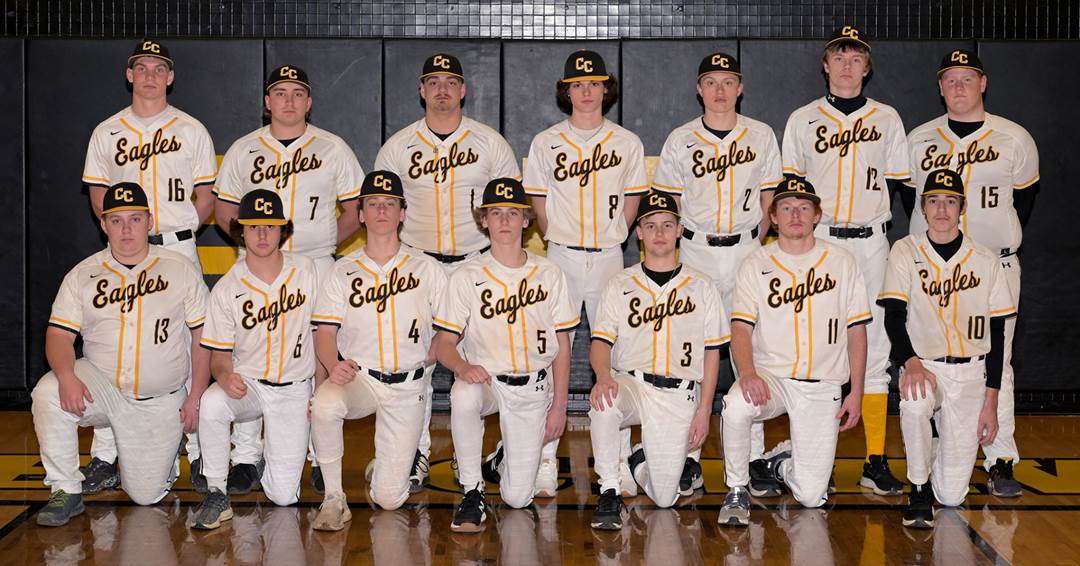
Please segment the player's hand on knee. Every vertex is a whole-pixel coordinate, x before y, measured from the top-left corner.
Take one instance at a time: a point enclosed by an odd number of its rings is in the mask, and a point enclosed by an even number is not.
[[[977,431],[979,443],[983,445],[992,443],[996,437],[999,427],[997,416],[997,405],[984,404],[980,412]]]
[[[862,402],[861,395],[853,395],[849,394],[842,404],[840,410],[836,416],[837,419],[842,419],[846,416],[846,420],[841,420],[841,424],[838,431],[842,432],[854,428],[858,423],[861,417],[861,404]]]
[[[592,389],[590,395],[590,402],[593,408],[602,412],[605,408],[605,401],[607,407],[613,407],[618,393],[618,383],[612,378],[608,377],[598,378]]]
[[[471,384],[490,383],[491,377],[489,373],[482,366],[471,364],[465,364],[456,373],[457,377]]]
[[[346,359],[338,362],[333,368],[329,375],[329,380],[338,385],[344,385],[352,382],[355,378],[359,370],[359,365],[354,361],[350,359]]]
[[[561,437],[565,429],[566,419],[566,415],[565,411],[558,410],[553,407],[548,411],[545,426],[545,432],[543,444],[546,444],[556,439]]]
[[[694,451],[701,447],[708,435],[709,429],[709,420],[711,416],[711,411],[698,411],[692,420],[688,435],[688,442],[687,447],[688,451]]]
[[[192,433],[197,431],[199,419],[199,399],[189,395],[180,409],[180,419],[183,424],[185,432]]]
[[[230,373],[226,378],[222,384],[222,386],[228,396],[234,399],[239,399],[245,396],[247,391],[247,386],[240,374],[234,373]]]
[[[64,378],[58,377],[60,405],[63,410],[81,417],[83,416],[85,409],[85,403],[93,403],[93,398],[89,390],[82,381],[75,376],[71,376]]]
[[[761,406],[768,402],[771,398],[768,386],[764,380],[755,373],[751,373],[739,377],[738,381],[745,401],[756,406]]]
[[[918,358],[913,358],[904,364],[905,370],[900,382],[900,392],[903,399],[907,400],[926,399],[927,387],[929,387],[931,392],[936,392],[937,386],[936,376],[924,367]]]

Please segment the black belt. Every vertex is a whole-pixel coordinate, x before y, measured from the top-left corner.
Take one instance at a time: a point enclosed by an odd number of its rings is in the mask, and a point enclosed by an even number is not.
[[[472,254],[456,255],[443,254],[427,251],[423,252],[442,263],[457,263],[467,258]],[[490,250],[490,246],[485,246],[476,253],[481,254]]]
[[[1019,249],[1008,248],[1004,248],[1000,250],[1000,257],[1002,258],[1014,255],[1016,255]]]
[[[629,373],[642,379],[647,383],[659,388],[670,389],[680,389],[693,390],[696,382],[689,380],[685,380],[677,378],[671,378],[666,376],[633,370]]]
[[[863,239],[871,237],[875,232],[875,226],[855,227],[847,227],[845,228],[833,226],[829,226],[829,235],[835,237],[845,239],[853,238],[856,239]],[[880,225],[880,230],[882,234],[886,233],[890,227],[891,222],[887,222]]]
[[[532,374],[520,375],[504,374],[500,374],[495,376],[497,380],[509,386],[522,386],[528,384]],[[547,375],[547,369],[541,369],[536,373],[537,377],[537,381],[541,381],[545,379]]]
[[[193,232],[189,229],[174,232],[177,242],[187,240],[193,238]],[[156,235],[151,235],[147,238],[150,244],[159,245],[164,245],[164,237],[160,234]]]
[[[576,246],[564,246],[568,249],[576,251],[580,251],[592,253],[598,253],[604,251],[602,248],[596,248]]]
[[[728,247],[736,245],[742,241],[742,234],[729,235],[727,236],[705,234],[705,240],[708,245],[712,247]],[[695,232],[685,227],[683,229],[683,236],[692,240],[695,236]],[[759,227],[754,227],[750,233],[752,238],[757,238],[759,234]]]
[[[948,364],[965,364],[974,361],[981,361],[985,359],[987,355],[980,355],[975,357],[962,357],[946,356],[935,359],[932,361]]]
[[[145,401],[167,396],[171,395],[185,388],[182,385],[181,387],[168,393],[152,397],[145,397],[141,398],[137,397],[134,398],[135,401]]]
[[[282,382],[280,383],[262,379],[256,380],[261,384],[266,385],[272,387],[284,387],[308,381],[309,378],[303,380],[288,382]]]
[[[425,368],[421,367],[413,371],[393,373],[383,373],[373,369],[368,369],[367,372],[371,377],[385,384],[392,385],[422,378],[425,372]]]

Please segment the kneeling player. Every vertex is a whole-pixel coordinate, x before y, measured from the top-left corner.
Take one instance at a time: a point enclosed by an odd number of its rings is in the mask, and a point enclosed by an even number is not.
[[[966,496],[979,445],[992,442],[997,432],[997,405],[1003,365],[1005,320],[1017,314],[998,255],[960,232],[959,221],[967,206],[962,177],[952,170],[941,169],[928,174],[920,202],[928,227],[926,232],[908,236],[894,244],[879,302],[886,310],[886,326],[892,345],[893,359],[904,364],[901,382],[901,424],[907,459],[907,476],[912,486],[908,508],[903,517],[903,525],[929,529],[934,523],[933,499],[946,506],[960,505]],[[931,418],[936,422],[941,444],[933,451]]]
[[[190,374],[191,349],[201,336],[208,293],[200,272],[182,254],[147,243],[153,221],[144,191],[135,183],[119,183],[107,189],[103,198],[101,224],[110,245],[79,263],[65,276],[54,302],[45,339],[45,353],[51,370],[38,382],[32,393],[32,413],[46,475],[44,483],[53,489],[47,506],[36,516],[38,525],[60,526],[85,510],[81,495],[83,476],[79,471],[78,427],[112,427],[115,436],[123,488],[135,503],[149,506],[167,494],[184,424],[179,415],[186,396],[183,390]],[[83,337],[83,358],[76,359],[75,338]]]
[[[639,208],[637,233],[646,254],[643,262],[620,272],[606,287],[601,297],[598,316],[592,331],[591,362],[598,379],[591,392],[591,438],[596,471],[600,479],[600,499],[591,524],[593,528],[615,530],[621,528],[626,509],[619,493],[620,430],[639,423],[643,442],[629,458],[635,480],[658,506],[669,507],[679,498],[681,476],[688,453],[701,447],[707,435],[719,368],[719,348],[730,340],[728,324],[718,292],[712,280],[676,259],[676,245],[682,230],[674,197],[650,191]]]
[[[343,428],[344,419],[359,419],[375,413],[375,458],[370,481],[370,499],[384,509],[398,509],[410,495],[410,478],[425,417],[425,398],[435,363],[430,351],[433,312],[440,301],[447,278],[438,262],[416,249],[402,245],[398,233],[406,214],[402,181],[394,172],[374,171],[367,175],[361,187],[360,221],[366,228],[366,247],[337,261],[323,285],[313,319],[318,326],[316,346],[320,362],[329,369],[329,379],[318,384],[312,403],[312,436],[327,492],[312,527],[318,530],[340,531],[351,517],[342,484]]]
[[[202,345],[212,351],[211,370],[217,382],[204,393],[201,403],[200,438],[209,492],[196,512],[192,527],[212,530],[233,516],[226,488],[229,463],[230,424],[264,418],[264,468],[260,480],[266,496],[278,506],[297,502],[302,471],[306,460],[309,426],[307,412],[316,365],[310,325],[317,289],[316,270],[311,260],[301,255],[279,250],[292,232],[292,222],[286,220],[280,198],[272,191],[257,188],[242,197],[238,218],[230,223],[230,233],[247,251],[214,287]]]
[[[765,456],[777,482],[784,482],[801,505],[813,508],[824,504],[834,460],[838,432],[852,428],[859,421],[866,356],[866,323],[872,320],[863,280],[852,255],[834,244],[814,238],[814,228],[821,218],[820,200],[809,181],[790,177],[779,184],[769,211],[770,221],[777,227],[778,240],[754,252],[739,266],[733,306],[731,352],[739,377],[724,399],[723,434],[726,482],[730,489],[719,515],[720,524],[746,526],[749,522],[749,446],[751,423],[789,414],[790,438]],[[850,379],[851,392],[841,404],[841,386]]]
[[[477,222],[491,240],[491,251],[466,262],[451,275],[446,296],[434,321],[437,360],[456,375],[451,392],[451,427],[460,480],[465,496],[455,513],[450,529],[460,532],[480,532],[486,516],[481,466],[481,454],[485,416],[498,412],[503,443],[489,459],[483,476],[500,484],[500,495],[506,504],[519,509],[531,503],[543,445],[561,436],[566,420],[570,358],[568,332],[575,328],[580,318],[570,305],[564,276],[557,266],[522,249],[522,235],[533,217],[520,181],[508,178],[493,179],[485,188]],[[464,357],[456,350],[460,341]]]

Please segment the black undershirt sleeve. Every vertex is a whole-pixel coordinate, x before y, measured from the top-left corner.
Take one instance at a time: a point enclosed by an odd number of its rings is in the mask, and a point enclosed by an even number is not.
[[[901,199],[902,206],[908,218],[911,218],[915,204],[915,190],[911,187],[905,185],[902,181],[893,179],[887,179],[887,184],[890,194],[890,203],[898,194]]]
[[[990,337],[991,347],[986,359],[986,387],[993,389],[1000,389],[1004,360],[1004,334],[1006,317],[997,317],[990,320]]]
[[[907,312],[907,303],[899,299],[888,298],[878,301],[885,311],[884,325],[891,344],[890,358],[901,365],[916,355],[906,328]]]
[[[1022,228],[1026,227],[1028,221],[1033,210],[1037,194],[1040,188],[1040,180],[1021,190],[1014,190],[1013,195],[1013,206],[1017,213]]]

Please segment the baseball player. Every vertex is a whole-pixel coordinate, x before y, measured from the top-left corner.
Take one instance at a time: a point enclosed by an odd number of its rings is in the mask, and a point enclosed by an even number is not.
[[[934,523],[933,499],[946,506],[960,506],[967,492],[979,445],[992,442],[998,429],[998,400],[1004,361],[1005,321],[1017,312],[998,250],[983,247],[960,230],[960,221],[968,200],[962,175],[950,168],[929,171],[921,195],[921,211],[928,230],[900,239],[891,250],[885,284],[877,300],[884,305],[895,360],[903,364],[901,383],[901,425],[907,458],[907,475],[912,487],[903,525],[930,529]],[[932,450],[932,418],[937,424],[939,444]]]
[[[860,270],[853,255],[840,246],[816,237],[815,225],[822,219],[821,201],[810,181],[788,177],[777,188],[768,215],[777,229],[779,240],[761,248],[744,260],[737,275],[732,320],[731,353],[739,376],[724,399],[723,436],[726,482],[730,489],[718,518],[720,524],[740,526],[749,525],[749,439],[752,422],[789,414],[790,438],[765,455],[779,482],[783,482],[804,507],[816,508],[825,503],[839,432],[857,425],[862,402],[867,333],[865,326],[872,318]],[[841,387],[850,381],[850,394],[841,403]]]
[[[713,281],[699,271],[677,260],[677,244],[682,231],[677,204],[672,196],[655,191],[647,194],[639,208],[636,233],[644,248],[644,261],[619,273],[604,289],[592,334],[590,357],[597,379],[591,393],[590,427],[595,468],[600,479],[600,498],[591,523],[594,529],[619,530],[626,517],[626,508],[619,492],[620,430],[639,423],[642,441],[629,460],[635,479],[649,497],[660,507],[671,507],[680,495],[680,482],[688,452],[699,449],[707,436],[719,368],[719,348],[730,341],[726,312]]]
[[[211,530],[233,517],[227,492],[230,424],[265,417],[265,464],[260,480],[266,496],[278,506],[296,503],[308,445],[308,409],[316,363],[310,326],[319,286],[313,262],[305,256],[280,250],[293,231],[291,222],[286,218],[282,199],[273,191],[257,188],[242,197],[237,220],[230,221],[230,234],[247,251],[214,287],[201,344],[212,351],[211,369],[216,381],[203,395],[200,419],[201,440],[204,451],[204,469],[209,491],[193,517],[192,527]]]
[[[405,199],[401,179],[390,171],[370,171],[361,188],[360,222],[366,226],[366,247],[337,261],[324,283],[313,319],[318,326],[316,346],[321,363],[330,370],[329,380],[318,383],[312,403],[312,438],[326,485],[326,496],[312,527],[318,530],[340,531],[351,517],[342,484],[341,469],[344,452],[343,425],[345,419],[360,419],[375,413],[375,457],[369,491],[371,499],[383,509],[398,509],[410,495],[410,476],[423,423],[426,396],[435,362],[430,353],[433,314],[445,289],[446,277],[438,262],[417,250],[401,244],[397,231],[405,218]]]
[[[607,72],[604,60],[596,52],[581,50],[573,53],[566,59],[563,78],[557,82],[557,104],[569,117],[537,134],[531,144],[523,181],[537,216],[538,225],[548,243],[547,257],[565,273],[572,307],[579,313],[583,303],[590,323],[595,322],[601,293],[608,282],[623,269],[622,245],[634,220],[640,198],[648,189],[642,142],[635,134],[604,118],[604,114],[618,98],[618,80]],[[556,442],[545,447],[536,488],[539,497],[555,497],[557,467]],[[637,495],[633,480],[625,463],[622,472],[626,495]],[[623,440],[625,456],[629,456],[630,441],[628,432]]]
[[[894,108],[862,95],[863,81],[872,69],[869,39],[854,26],[844,26],[836,31],[826,45],[822,62],[828,85],[828,94],[794,111],[787,121],[782,146],[784,173],[804,177],[818,188],[823,218],[816,229],[817,237],[840,246],[854,255],[865,278],[867,297],[876,297],[883,281],[889,247],[886,233],[891,217],[890,192],[903,191],[901,182],[909,177],[907,140],[901,119]],[[866,330],[868,339],[865,395],[862,408],[867,456],[859,483],[880,495],[897,495],[903,486],[892,474],[884,450],[889,373],[888,364],[889,345],[880,307],[872,303],[873,320]]]
[[[496,130],[462,114],[467,90],[462,65],[455,56],[437,52],[424,61],[419,80],[419,94],[424,116],[391,136],[381,148],[375,162],[375,168],[396,173],[403,181],[405,196],[410,212],[401,232],[401,242],[422,251],[444,265],[447,275],[461,263],[486,251],[489,244],[473,218],[473,212],[479,206],[485,185],[492,179],[502,177],[520,178],[520,170],[510,145]],[[419,493],[429,481],[428,468],[431,440],[429,431],[432,391],[430,381],[425,398],[425,419],[411,477],[410,491]]]
[[[363,172],[354,153],[342,138],[307,122],[312,106],[311,86],[306,73],[296,66],[284,65],[272,71],[266,80],[264,102],[270,123],[242,137],[230,147],[223,159],[216,189],[218,198],[215,214],[221,225],[228,226],[237,215],[237,205],[245,194],[259,188],[275,191],[284,203],[286,219],[293,221],[294,231],[281,249],[298,253],[313,260],[319,281],[330,271],[336,246],[354,233],[359,226],[357,203]],[[245,493],[257,485],[261,452],[257,438],[262,424],[254,422],[237,424],[229,493]],[[319,470],[313,469],[312,478],[317,491],[321,482]],[[337,215],[339,204],[344,212]]]
[[[932,170],[949,167],[962,175],[967,192],[960,226],[965,235],[999,253],[1014,305],[1020,304],[1021,270],[1017,253],[1022,241],[1022,231],[1031,213],[1040,182],[1038,150],[1030,134],[1018,124],[985,111],[983,97],[987,84],[982,62],[976,53],[966,50],[952,50],[944,56],[938,71],[939,88],[948,113],[915,128],[910,135],[912,180],[917,194]],[[991,492],[996,496],[1013,497],[1021,495],[1020,486],[1013,477],[1013,467],[1019,459],[1014,433],[1014,374],[1011,361],[1016,319],[1010,316],[1005,323],[1004,362],[998,406],[998,433],[993,441],[983,445]],[[917,210],[911,220],[911,234],[922,234],[927,228],[927,221],[921,210]]]
[[[726,312],[730,313],[736,272],[742,260],[760,246],[759,240],[769,231],[768,219],[763,213],[771,203],[772,191],[783,177],[779,147],[771,126],[736,113],[736,104],[743,91],[740,62],[726,53],[713,53],[703,58],[698,67],[697,91],[704,108],[704,114],[675,129],[665,142],[653,184],[656,188],[675,196],[680,208],[683,229],[679,258],[683,263],[704,273],[715,282]],[[680,488],[683,496],[704,485],[699,461],[700,449],[689,454]],[[760,462],[764,439],[762,427],[756,424],[752,448],[753,462]]]
[[[191,374],[191,351],[201,337],[208,293],[200,272],[182,255],[160,246],[149,246],[148,235],[154,224],[146,195],[136,183],[120,182],[109,188],[103,197],[101,226],[108,238],[109,247],[83,260],[65,276],[54,302],[45,339],[45,354],[52,370],[39,381],[32,392],[32,413],[46,475],[44,483],[53,490],[48,505],[38,514],[37,524],[58,527],[84,511],[81,493],[83,476],[79,471],[78,426],[112,427],[115,436],[123,488],[135,503],[146,506],[160,500],[171,487],[173,466],[184,426],[182,410],[186,396],[184,387]],[[75,340],[81,336],[83,357],[76,359]]]
[[[127,62],[126,76],[132,91],[131,105],[102,122],[95,128],[88,146],[82,180],[87,185],[93,211],[100,219],[105,194],[109,186],[121,182],[134,182],[145,188],[153,221],[149,234],[150,243],[164,246],[185,256],[201,271],[201,266],[196,248],[196,232],[214,209],[215,198],[212,192],[217,172],[214,144],[204,125],[188,114],[168,104],[167,91],[174,79],[173,61],[166,46],[155,40],[145,39],[137,43]],[[115,463],[117,454],[116,443],[111,428],[95,429],[91,450],[92,460],[86,468],[83,493],[90,495],[115,486],[119,479]],[[209,352],[195,350],[192,369],[199,374],[193,381],[184,407],[188,432],[193,432],[198,420],[197,407],[202,391],[194,383],[209,383]],[[198,484],[201,463],[197,435],[189,434],[186,446],[194,483]]]
[[[555,264],[522,249],[522,233],[533,217],[521,183],[509,177],[491,180],[485,188],[477,222],[489,236],[492,250],[465,263],[451,274],[446,296],[435,318],[435,351],[439,362],[452,371],[456,378],[451,391],[451,428],[464,499],[455,512],[451,528],[455,532],[480,532],[487,516],[480,462],[485,416],[498,412],[503,443],[486,465],[488,477],[498,480],[503,502],[518,509],[531,503],[543,445],[562,434],[566,420],[570,359],[568,332],[577,326],[579,316],[570,305],[565,277]]]

